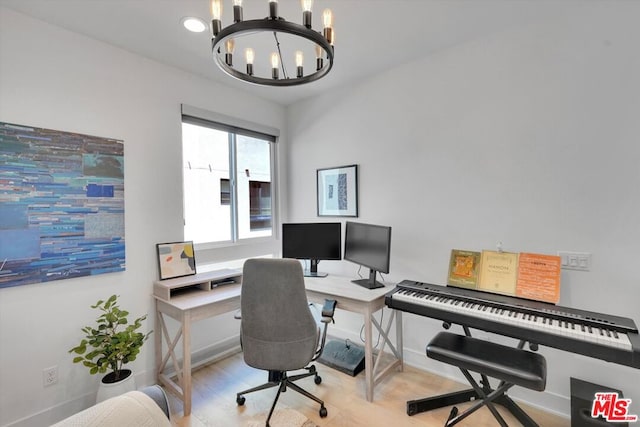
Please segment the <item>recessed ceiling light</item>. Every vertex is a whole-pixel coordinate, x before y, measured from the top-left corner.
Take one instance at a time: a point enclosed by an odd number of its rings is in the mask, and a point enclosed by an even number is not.
[[[199,33],[205,31],[206,27],[205,23],[202,19],[195,17],[186,17],[181,20],[183,26],[189,31]]]

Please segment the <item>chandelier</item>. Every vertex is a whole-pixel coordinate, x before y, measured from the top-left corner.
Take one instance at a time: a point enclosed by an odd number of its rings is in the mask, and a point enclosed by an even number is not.
[[[323,28],[322,33],[312,30],[312,8],[313,0],[301,0],[302,8],[302,24],[287,21],[278,15],[278,0],[268,0],[269,16],[263,19],[243,20],[242,0],[233,0],[233,23],[223,28],[221,19],[222,11],[222,0],[211,0],[212,22],[212,51],[214,59],[219,67],[230,76],[251,83],[270,86],[290,86],[308,83],[319,79],[327,74],[333,66],[335,37],[332,12],[327,8],[322,14]],[[287,66],[293,66],[295,71],[290,74],[287,70]],[[244,52],[244,61],[238,59]],[[309,57],[316,58],[310,61]]]

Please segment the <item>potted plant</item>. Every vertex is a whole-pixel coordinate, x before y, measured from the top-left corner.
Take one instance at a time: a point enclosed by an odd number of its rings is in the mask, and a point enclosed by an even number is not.
[[[113,295],[105,301],[100,300],[90,308],[99,309],[102,313],[96,320],[97,326],[86,326],[81,329],[86,335],[77,346],[72,348],[68,352],[79,354],[73,359],[73,363],[81,363],[89,369],[91,374],[108,373],[102,378],[97,400],[99,401],[136,388],[131,370],[122,368],[126,363],[134,361],[139,353],[142,346],[152,332],[146,334],[137,331],[142,325],[147,316],[141,316],[130,323],[128,319],[129,312],[119,308],[117,295]]]

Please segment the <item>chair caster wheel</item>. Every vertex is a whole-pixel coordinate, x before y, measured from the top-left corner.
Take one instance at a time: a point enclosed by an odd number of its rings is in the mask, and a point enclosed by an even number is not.
[[[239,406],[243,406],[246,400],[244,396],[237,396],[236,401],[237,405]]]
[[[322,380],[323,379],[319,376],[317,374],[314,378],[314,381],[316,385],[317,385],[321,384]]]
[[[319,414],[321,418],[323,418],[327,417],[328,413],[326,408],[323,406],[322,406],[319,411]]]

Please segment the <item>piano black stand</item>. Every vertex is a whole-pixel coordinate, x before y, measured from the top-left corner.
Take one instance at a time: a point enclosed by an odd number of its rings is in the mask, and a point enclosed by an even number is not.
[[[517,348],[509,347],[471,337],[468,326],[463,326],[465,336],[442,331],[427,345],[427,356],[436,360],[456,366],[461,370],[472,388],[465,390],[407,402],[407,412],[409,416],[434,409],[475,401],[473,405],[460,414],[456,406],[452,409],[445,426],[453,426],[483,406],[487,406],[502,427],[509,427],[493,404],[498,404],[504,407],[525,427],[538,427],[537,423],[506,394],[507,390],[516,385],[540,391],[544,390],[546,383],[546,362],[543,356],[536,353],[523,350],[526,341],[521,340]],[[500,382],[497,388],[492,389],[488,377],[498,378]],[[469,370],[480,373],[482,386],[471,375]],[[449,330],[450,324],[445,321],[444,327]],[[536,345],[531,347],[537,349]]]
[[[407,401],[406,406],[406,411],[409,416],[424,412],[449,406],[453,406],[472,401],[478,401],[478,410],[483,404],[483,400],[489,397],[498,390],[501,394],[490,401],[505,407],[524,427],[538,427],[538,424],[515,402],[499,388],[495,390],[490,387],[487,377],[482,374],[481,386],[482,395],[473,388],[426,398]],[[453,419],[457,414],[457,409],[453,415]],[[474,380],[475,386],[479,386]]]

